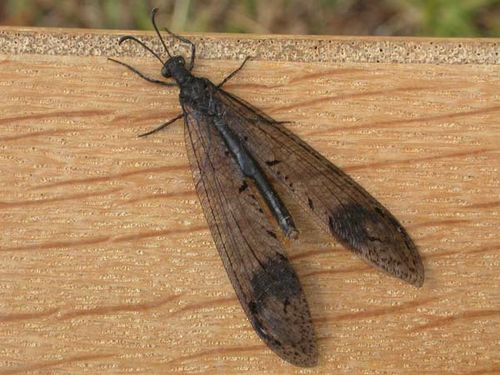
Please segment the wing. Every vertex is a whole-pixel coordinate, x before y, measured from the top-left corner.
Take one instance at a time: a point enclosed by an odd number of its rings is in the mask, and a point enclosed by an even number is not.
[[[186,145],[196,188],[215,243],[228,275],[245,312],[261,339],[282,358],[291,363],[300,366],[314,366],[317,361],[317,351],[314,331],[308,306],[301,285],[295,272],[290,264],[269,220],[260,206],[255,193],[255,187],[245,180],[235,161],[230,156],[222,138],[211,123],[212,119],[196,111],[184,103]]]
[[[225,112],[225,119],[235,133],[239,134],[245,145],[267,174],[275,177],[301,204],[308,211],[338,240],[355,253],[377,267],[416,286],[422,286],[424,279],[424,268],[416,247],[406,231],[390,212],[351,178],[302,140],[282,125],[244,101],[218,88],[215,97],[232,110]]]

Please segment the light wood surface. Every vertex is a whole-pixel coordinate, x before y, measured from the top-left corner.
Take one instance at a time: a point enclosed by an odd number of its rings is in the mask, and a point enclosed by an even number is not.
[[[337,165],[346,170],[400,219],[415,241],[424,260],[427,279],[420,290],[371,268],[313,226],[312,220],[296,212],[302,233],[299,240],[285,244],[305,289],[319,340],[320,366],[310,370],[300,370],[280,360],[257,337],[239,305],[214,246],[194,190],[183,139],[181,121],[162,133],[140,140],[136,136],[179,114],[178,91],[147,83],[104,58],[121,54],[114,44],[121,33],[11,29],[0,29],[0,169],[0,374],[35,373],[245,373],[432,373],[491,374],[500,372],[500,273],[499,269],[500,179],[500,73],[497,40],[440,40],[301,37],[292,49],[293,37],[194,36],[200,47],[195,73],[218,82],[238,65],[245,52],[257,57],[227,85],[227,90],[256,105],[278,120],[291,120],[289,127]],[[155,59],[127,47],[120,58],[157,77],[161,68]],[[341,60],[325,61],[313,46],[328,46],[339,51],[358,44],[368,46]],[[378,59],[361,57],[382,42],[385,47]],[[273,58],[274,49],[303,51],[283,59]],[[448,47],[464,53],[442,58]],[[405,57],[404,46],[418,55]],[[244,46],[236,52],[226,45]],[[423,50],[431,60],[418,57]],[[400,57],[391,57],[391,47]]]

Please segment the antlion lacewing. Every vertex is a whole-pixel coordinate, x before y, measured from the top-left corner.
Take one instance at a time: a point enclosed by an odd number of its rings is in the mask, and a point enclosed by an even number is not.
[[[290,213],[270,181],[275,181],[341,243],[373,265],[416,286],[422,286],[424,279],[424,267],[412,239],[393,215],[351,178],[290,131],[281,122],[276,121],[243,100],[225,91],[222,86],[243,67],[248,58],[219,84],[192,75],[195,57],[195,46],[192,42],[165,29],[172,37],[192,47],[188,65],[182,56],[172,56],[154,21],[157,9],[152,10],[152,23],[168,57],[165,61],[143,42],[132,36],[123,36],[118,43],[128,40],[136,42],[157,58],[162,64],[161,74],[165,78],[171,78],[176,82],[166,82],[148,77],[128,64],[112,59],[149,82],[165,86],[179,86],[182,114],[144,135],[150,135],[183,117],[185,125],[185,140],[196,189],[208,224],[224,266],[244,311],[260,338],[283,359],[297,366],[310,367],[317,363],[318,354],[314,330],[307,302],[299,280],[276,233],[275,227],[279,226],[287,238],[295,238],[298,232]],[[264,210],[272,213],[276,223],[270,221]]]

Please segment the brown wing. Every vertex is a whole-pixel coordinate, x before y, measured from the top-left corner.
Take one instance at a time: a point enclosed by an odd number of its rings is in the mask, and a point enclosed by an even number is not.
[[[272,175],[285,186],[290,193],[300,202],[305,209],[309,210],[332,235],[354,252],[372,264],[416,286],[422,286],[424,279],[424,270],[422,262],[415,245],[405,230],[393,215],[351,178],[281,124],[275,121],[239,98],[219,89],[215,95],[230,111],[226,110],[225,119],[235,133],[243,139],[247,148],[265,171],[266,175]]]
[[[228,275],[244,310],[258,334],[266,344],[282,358],[297,366],[314,366],[317,361],[317,351],[314,331],[308,306],[301,286],[296,274],[287,258],[270,222],[264,213],[256,197],[254,187],[245,180],[235,161],[231,157],[221,137],[213,125],[209,123],[211,119],[184,105],[186,126],[185,131],[186,145],[196,188],[215,243]]]

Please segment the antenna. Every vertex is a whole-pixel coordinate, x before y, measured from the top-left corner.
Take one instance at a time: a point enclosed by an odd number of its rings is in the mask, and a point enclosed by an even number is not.
[[[169,51],[163,38],[162,37],[156,24],[156,20],[155,19],[157,11],[158,13],[158,8],[154,8],[152,11],[152,16],[151,14],[152,19],[151,20],[155,30],[163,46],[169,57],[172,57]]]

